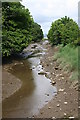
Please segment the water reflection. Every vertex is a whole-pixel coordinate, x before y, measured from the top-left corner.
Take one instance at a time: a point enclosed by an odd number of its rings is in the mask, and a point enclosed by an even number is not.
[[[40,108],[41,108],[47,103],[44,101],[50,101],[55,94],[56,88],[50,84],[50,80],[49,79],[44,76],[46,75],[38,75],[38,73],[42,68],[42,66],[40,64],[40,59],[37,57],[33,57],[35,58],[29,58],[28,60],[16,61],[12,67],[9,71],[11,73],[21,80],[22,80],[23,83],[21,89],[18,91],[13,95],[7,99],[3,101],[3,117],[6,118],[21,118],[32,117],[33,115],[38,113]],[[49,94],[49,96],[45,95],[48,94]]]

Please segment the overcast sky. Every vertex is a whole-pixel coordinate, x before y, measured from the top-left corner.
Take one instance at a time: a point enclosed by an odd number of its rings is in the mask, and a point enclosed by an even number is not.
[[[40,24],[43,30],[44,34],[46,33],[47,35],[49,28],[50,30],[51,23],[59,18],[66,16],[67,16],[74,19],[74,21],[78,22],[78,3],[80,0],[22,0],[21,4],[22,3],[26,8],[28,8],[35,21],[36,22]]]

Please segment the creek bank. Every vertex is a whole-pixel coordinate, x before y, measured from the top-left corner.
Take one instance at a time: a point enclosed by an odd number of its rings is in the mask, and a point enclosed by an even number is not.
[[[5,67],[3,67],[2,72],[2,100],[4,100],[8,98],[16,92],[21,88],[22,84],[21,80],[17,78],[10,73],[5,70]]]
[[[49,77],[51,80],[52,81],[56,82],[57,92],[56,96],[46,105],[41,109],[39,114],[34,116],[34,118],[78,118],[78,91],[79,93],[78,89],[77,82],[75,83],[71,81],[70,82],[70,77],[72,73],[68,72],[68,70],[64,71],[64,69],[59,66],[61,65],[57,62],[58,61],[53,59],[55,51],[56,52],[58,52],[58,47],[51,47],[51,45],[49,43],[42,46],[46,49],[48,50],[46,51],[44,56],[41,60],[41,63],[44,68],[44,69],[46,72],[50,72],[50,74],[46,77]]]

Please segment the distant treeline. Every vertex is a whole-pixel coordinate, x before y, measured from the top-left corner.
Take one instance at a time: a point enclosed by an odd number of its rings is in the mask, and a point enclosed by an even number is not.
[[[25,48],[26,48],[31,41],[35,41],[35,42],[42,39],[43,37],[43,32],[41,28],[41,26],[34,22],[34,21],[28,9],[24,9],[26,8],[19,2],[3,2],[2,5],[2,55],[3,57],[8,56],[12,55],[10,54],[15,54],[20,52]]]
[[[70,18],[66,16],[62,18],[57,20],[54,22],[52,22],[52,24],[47,36],[50,41],[52,44],[53,45],[63,44],[64,47],[66,45],[69,44],[76,46],[80,45],[80,32],[78,24],[74,21],[72,20],[74,19],[70,19]]]

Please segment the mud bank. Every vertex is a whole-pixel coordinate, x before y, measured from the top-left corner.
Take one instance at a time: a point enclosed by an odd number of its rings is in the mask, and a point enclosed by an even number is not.
[[[79,86],[76,87],[71,85],[74,83],[71,80],[70,82],[70,77],[72,73],[67,72],[69,71],[64,71],[64,69],[60,67],[60,65],[57,61],[53,61],[53,59],[54,53],[58,51],[58,48],[56,47],[51,47],[51,46],[48,42],[48,44],[43,45],[45,49],[47,49],[46,53],[42,59],[41,58],[41,63],[44,68],[46,72],[50,72],[50,75],[48,77],[52,80],[50,81],[54,81],[56,83],[57,91],[57,95],[46,105],[41,109],[39,114],[36,116],[35,114],[35,118],[54,118],[52,119],[57,118],[78,118],[78,95],[79,93],[78,88],[77,87]],[[76,88],[77,88],[78,89],[74,89]]]
[[[11,96],[12,95],[21,88],[22,84],[21,80],[20,80],[14,76],[10,73],[5,70],[5,65],[2,70],[2,100],[3,100]]]

